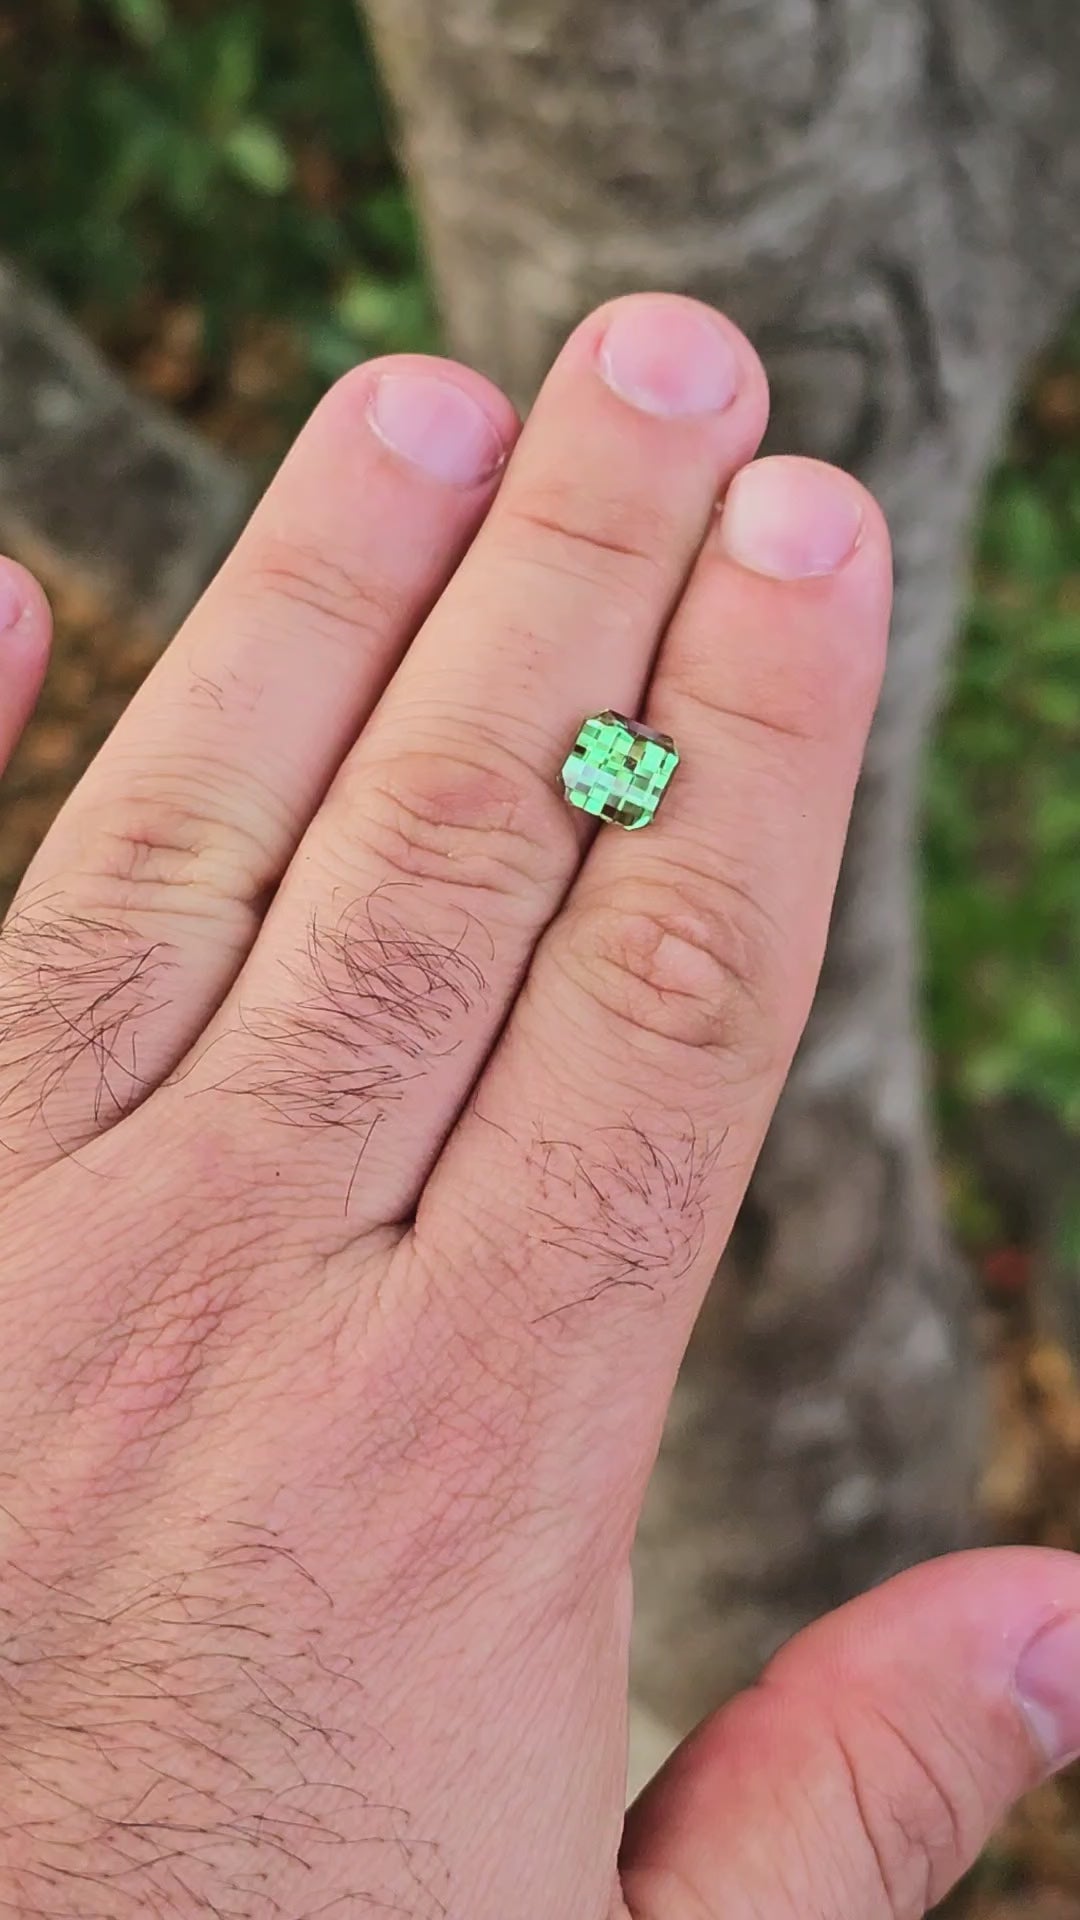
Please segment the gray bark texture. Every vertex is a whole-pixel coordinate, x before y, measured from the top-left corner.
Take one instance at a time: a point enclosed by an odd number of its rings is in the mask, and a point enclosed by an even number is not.
[[[49,580],[80,584],[105,613],[140,617],[167,639],[188,610],[240,526],[251,497],[251,482],[238,468],[117,379],[97,353],[51,303],[0,262],[0,546],[21,556]]]
[[[595,302],[645,284],[689,291],[725,307],[758,343],[773,379],[773,446],[820,455],[856,470],[883,501],[896,539],[898,598],[892,667],[865,773],[820,998],[733,1247],[689,1357],[639,1543],[637,1692],[647,1707],[676,1729],[744,1678],[799,1624],[902,1565],[967,1537],[980,1438],[972,1304],[939,1220],[915,1010],[917,952],[914,878],[919,764],[957,622],[974,508],[1023,364],[1054,329],[1074,288],[1080,177],[1080,21],[1073,0],[622,0],[368,0],[368,13],[397,109],[451,347],[527,402],[571,324]]]

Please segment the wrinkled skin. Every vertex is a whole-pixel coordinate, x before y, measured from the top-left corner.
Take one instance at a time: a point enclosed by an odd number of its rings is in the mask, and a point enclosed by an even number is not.
[[[50,833],[0,940],[0,1604],[3,1610],[0,1911],[31,1917],[408,1915],[410,1920],[851,1920],[923,1913],[967,1865],[1008,1800],[1080,1746],[1075,1676],[1080,1574],[1066,1555],[975,1555],[923,1569],[816,1627],[682,1750],[623,1826],[630,1541],[681,1354],[746,1185],[811,1002],[858,769],[883,667],[891,590],[882,516],[855,482],[808,461],[753,462],[768,408],[761,365],[737,331],[691,302],[645,297],[597,313],[568,343],[522,437],[508,402],[464,368],[406,359],[358,369],[322,405],[224,568]],[[556,774],[582,716],[612,706],[675,734],[684,760],[657,823],[644,834],[595,833],[562,801]],[[47,613],[29,577],[7,564],[0,575],[0,749],[7,756],[45,667]]]

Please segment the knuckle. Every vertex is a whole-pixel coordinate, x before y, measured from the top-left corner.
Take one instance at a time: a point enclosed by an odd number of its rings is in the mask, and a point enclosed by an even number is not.
[[[533,899],[538,888],[546,891],[563,883],[578,850],[568,811],[535,774],[508,755],[500,766],[493,753],[481,760],[474,753],[418,750],[394,758],[366,775],[357,808],[344,798],[349,818],[361,817],[371,850],[391,879],[439,881],[499,899]]]
[[[652,600],[665,574],[674,536],[669,514],[654,500],[584,491],[570,480],[531,486],[506,501],[502,509],[503,528],[548,569],[625,593]]]
[[[249,535],[244,570],[243,594],[247,601],[261,610],[267,607],[280,609],[289,628],[298,619],[329,638],[380,635],[398,625],[402,610],[401,596],[387,580],[352,567],[345,556],[331,554],[312,542],[279,536]]]
[[[977,1853],[988,1819],[969,1766],[964,1765],[955,1742],[941,1728],[917,1741],[877,1713],[869,1724],[854,1729],[834,1728],[834,1740],[848,1780],[853,1829],[869,1853],[892,1915],[898,1920],[911,1920],[936,1906]]]
[[[227,905],[257,911],[270,878],[264,849],[237,819],[226,820],[228,802],[213,793],[204,775],[188,776],[180,770],[170,777],[171,793],[130,793],[123,812],[98,818],[90,842],[94,849],[93,878],[96,901],[107,913],[182,911],[185,900],[217,911]]]
[[[669,673],[665,691],[673,706],[684,706],[702,720],[721,725],[727,733],[737,733],[743,752],[753,756],[751,764],[772,775],[785,796],[803,777],[807,747],[830,738],[836,731],[838,705],[836,677],[820,670],[820,660],[753,660],[740,665],[744,688],[740,702],[716,695],[715,635],[711,629],[688,637],[679,671]]]
[[[571,919],[565,954],[582,989],[624,1028],[683,1047],[722,1053],[741,1060],[748,1078],[768,1071],[774,1064],[776,1024],[770,1013],[774,934],[763,912],[744,894],[700,881],[666,881],[627,886],[580,907]]]
[[[643,1920],[691,1920],[715,1920],[716,1909],[712,1901],[705,1898],[678,1866],[666,1862],[632,1870],[623,1876],[624,1893],[631,1906],[631,1910]],[[747,1908],[749,1920],[754,1920],[754,1908]]]
[[[169,954],[128,927],[95,916],[18,904],[0,934],[0,1116],[5,1122],[43,1116],[51,1134],[70,1145],[64,1113],[67,1089],[82,1072],[89,1076],[94,1117],[102,1126],[127,1114],[145,1095],[147,1085],[140,1072],[135,1037],[144,1018],[161,994],[171,962]]]

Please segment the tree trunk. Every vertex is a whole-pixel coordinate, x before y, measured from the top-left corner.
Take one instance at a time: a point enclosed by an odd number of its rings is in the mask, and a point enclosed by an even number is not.
[[[79,586],[104,616],[139,617],[164,640],[170,637],[236,534],[251,500],[251,484],[242,471],[146,400],[128,390],[72,324],[47,300],[0,262],[0,544],[19,555],[51,581]]]
[[[723,305],[761,346],[774,384],[773,445],[828,457],[856,470],[883,500],[896,538],[898,589],[895,653],[860,795],[821,995],[734,1245],[686,1367],[640,1540],[638,1694],[671,1725],[692,1721],[718,1690],[736,1685],[799,1623],[903,1564],[968,1536],[980,1430],[971,1301],[941,1228],[915,1014],[914,857],[919,766],[957,619],[973,511],[1022,363],[1057,321],[1066,293],[1080,160],[1075,104],[1080,40],[1064,0],[650,0],[367,0],[420,202],[451,347],[527,401],[570,325],[594,302],[644,284],[681,289]]]

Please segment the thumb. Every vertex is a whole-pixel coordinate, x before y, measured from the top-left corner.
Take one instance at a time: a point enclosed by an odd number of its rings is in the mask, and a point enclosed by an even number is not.
[[[629,1815],[622,1859],[624,1896],[632,1920],[919,1920],[969,1868],[1008,1806],[1032,1785],[1080,1754],[1080,1560],[1062,1552],[1007,1550],[957,1556],[915,1569],[819,1623],[789,1643],[754,1686],[702,1726],[673,1757]]]
[[[27,572],[13,562],[0,559],[0,775],[4,770],[37,700],[46,666],[51,625],[49,612],[42,590]]]

